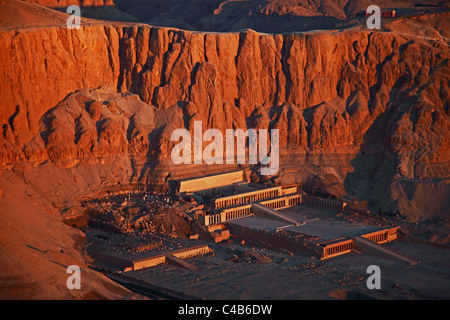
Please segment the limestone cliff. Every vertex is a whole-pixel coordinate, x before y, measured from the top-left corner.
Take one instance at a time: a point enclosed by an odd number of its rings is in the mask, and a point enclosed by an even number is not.
[[[370,183],[376,180],[448,178],[449,146],[449,52],[447,43],[393,32],[350,31],[285,34],[262,34],[249,30],[236,33],[203,33],[145,26],[121,26],[87,25],[78,31],[60,27],[0,31],[1,110],[0,162],[4,168],[24,161],[38,165],[48,159],[60,166],[69,167],[82,163],[91,163],[118,154],[135,158],[144,163],[157,163],[169,159],[171,148],[170,135],[173,129],[183,127],[192,130],[193,121],[202,120],[206,128],[275,128],[280,130],[281,153],[286,154],[339,154],[354,155],[353,168],[359,168],[367,155],[374,156],[380,164],[389,159],[394,167],[384,170],[376,167],[363,178]],[[344,183],[351,194],[359,195],[355,184],[361,177],[355,171],[352,179],[351,170]],[[80,89],[97,88],[106,85],[112,89],[69,95]],[[126,92],[137,94],[142,101],[138,101]],[[126,107],[126,99],[131,99],[133,107]],[[393,187],[388,185],[384,193],[388,194]],[[136,172],[138,176],[145,176],[146,172]],[[124,93],[115,96],[115,90]]]

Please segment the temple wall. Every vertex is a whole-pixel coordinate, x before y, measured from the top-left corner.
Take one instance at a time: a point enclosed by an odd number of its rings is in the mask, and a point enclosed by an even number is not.
[[[222,187],[230,185],[234,183],[244,181],[244,171],[237,171],[233,172],[199,178],[180,181],[178,193],[189,192],[194,192]]]

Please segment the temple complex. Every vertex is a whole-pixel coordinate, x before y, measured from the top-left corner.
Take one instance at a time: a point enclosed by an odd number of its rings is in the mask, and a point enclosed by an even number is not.
[[[266,233],[265,238],[270,239],[272,230],[274,238],[278,230],[284,229],[297,234],[303,234],[314,237],[312,241],[303,242],[302,245],[322,259],[331,258],[354,251],[360,252],[358,244],[363,242],[354,240],[365,238],[377,245],[396,240],[398,227],[394,226],[375,226],[344,224],[338,225],[305,221],[300,214],[296,214],[296,208],[308,207],[310,211],[332,210],[337,214],[354,211],[343,201],[324,198],[307,194],[295,185],[283,186],[267,186],[251,183],[245,180],[245,171],[236,171],[202,178],[186,179],[177,181],[176,193],[181,196],[194,198],[204,209],[192,216],[201,223],[205,229],[214,234],[221,233],[216,231],[224,230],[226,225],[235,230],[252,233],[261,231]]]

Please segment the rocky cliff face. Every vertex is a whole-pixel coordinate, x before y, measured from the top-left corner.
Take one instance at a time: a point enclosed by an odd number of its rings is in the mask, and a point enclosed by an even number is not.
[[[450,53],[446,43],[387,32],[352,31],[287,34],[261,34],[250,30],[237,33],[202,33],[144,26],[121,27],[91,25],[76,31],[58,27],[26,30],[2,31],[0,37],[1,57],[1,111],[0,162],[4,168],[22,162],[41,163],[49,159],[58,166],[69,167],[79,164],[105,161],[106,157],[119,154],[137,159],[142,163],[158,163],[170,159],[171,146],[170,135],[174,129],[184,127],[192,131],[194,121],[202,120],[204,127],[221,129],[275,128],[280,130],[280,144],[282,154],[345,154],[354,156],[353,167],[357,169],[364,167],[364,156],[374,156],[382,168],[375,166],[365,173],[364,181],[403,179],[426,179],[448,177],[449,147],[449,85]],[[356,171],[345,180],[346,189],[357,195],[361,194],[357,181],[363,178]],[[69,95],[76,90],[106,86],[111,88],[79,92]],[[383,160],[394,164],[388,169],[382,166]],[[137,172],[137,176],[145,176],[145,172]],[[388,185],[387,195],[394,188]],[[364,193],[371,193],[366,185]]]

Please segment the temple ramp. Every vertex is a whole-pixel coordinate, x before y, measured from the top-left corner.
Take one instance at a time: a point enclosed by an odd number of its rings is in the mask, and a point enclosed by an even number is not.
[[[377,254],[384,257],[409,263],[411,265],[415,265],[421,262],[420,261],[410,258],[393,250],[389,249],[369,240],[359,236],[353,238],[354,240],[354,245],[356,249],[364,253],[372,254],[377,255]]]
[[[177,266],[179,266],[191,271],[198,271],[198,268],[192,264],[177,257],[172,254],[166,254],[166,258],[167,258],[169,262]]]
[[[254,203],[253,205],[252,203],[252,211],[255,216],[259,216],[265,218],[274,219],[279,221],[286,222],[292,225],[298,226],[303,224],[303,223],[285,214],[258,203]]]

